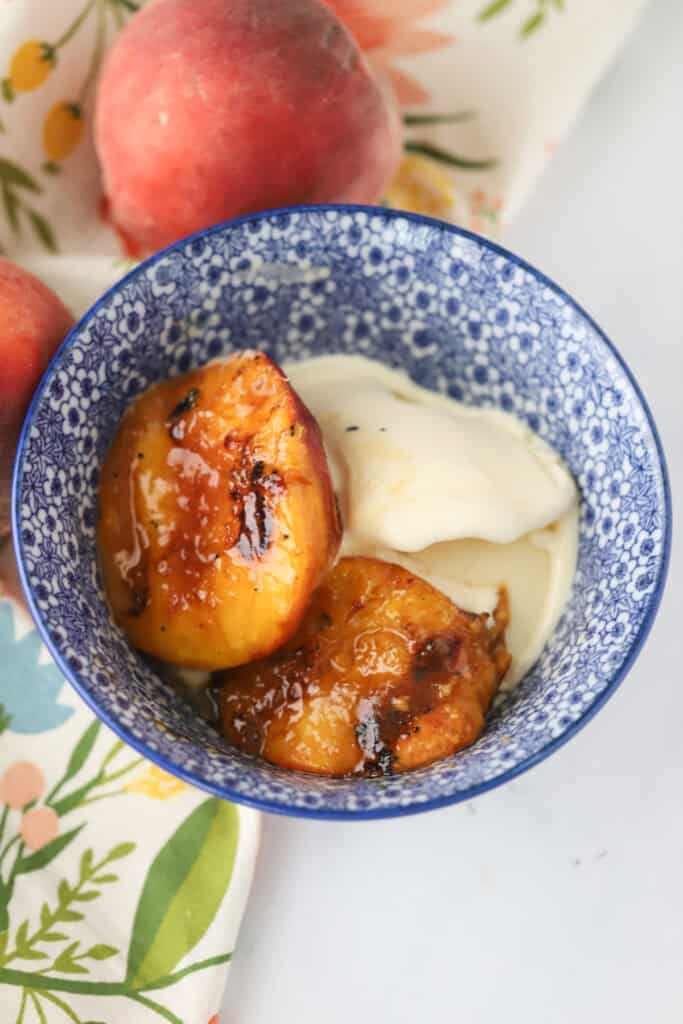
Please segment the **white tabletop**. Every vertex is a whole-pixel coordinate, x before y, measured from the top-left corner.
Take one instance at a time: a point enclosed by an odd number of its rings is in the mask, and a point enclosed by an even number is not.
[[[265,816],[262,848],[221,1019],[226,1024],[340,1024],[348,1022],[506,1024],[680,1024],[683,1019],[683,680],[676,659],[683,626],[676,617],[683,606],[683,558],[675,541],[668,586],[656,624],[637,664],[610,702],[571,743],[523,776],[467,804],[404,819],[353,824],[322,823]],[[640,28],[602,83],[504,242],[559,282],[586,307],[620,348],[642,385],[662,434],[676,498],[683,476],[683,130],[683,7],[679,0],[652,0]]]

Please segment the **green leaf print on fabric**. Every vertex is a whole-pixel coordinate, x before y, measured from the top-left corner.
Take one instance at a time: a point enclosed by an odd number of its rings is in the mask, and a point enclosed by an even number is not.
[[[480,21],[484,21],[489,19],[500,13],[511,4],[515,0],[493,0],[493,2],[489,3],[478,13],[477,18]]]
[[[541,27],[545,19],[545,11],[541,10],[529,16],[523,24],[520,30],[520,34],[522,37],[526,37]]]
[[[6,731],[9,727],[11,723],[12,719],[12,715],[7,712],[3,704],[0,703],[0,735]]]
[[[48,251],[57,252],[58,248],[54,231],[46,218],[27,202],[25,192],[36,195],[41,194],[43,190],[28,173],[12,161],[0,157],[0,193],[6,218],[13,234],[19,236],[22,232],[22,216],[30,225],[37,238]]]
[[[125,794],[128,777],[145,759],[128,757],[128,748],[118,740],[102,751],[98,742],[105,734],[98,720],[90,722],[65,757],[65,769],[47,795],[44,774],[34,762],[13,762],[0,776],[0,986],[13,986],[21,991],[18,1021],[28,1024],[27,1016],[32,1012],[51,1021],[56,1006],[68,1020],[86,1024],[71,1002],[81,996],[124,997],[172,1024],[185,1024],[174,1012],[146,994],[175,986],[184,977],[229,962],[230,951],[178,967],[205,934],[229,889],[237,848],[239,819],[236,807],[210,797],[191,812],[159,851],[148,872],[141,891],[128,950],[126,977],[123,962],[113,960],[122,951],[106,942],[94,942],[89,919],[104,886],[120,883],[119,864],[136,851],[136,844],[124,838],[103,855],[88,845],[50,892],[49,874],[35,884],[46,892],[39,911],[22,919],[21,901],[14,901],[15,887],[22,875],[38,872],[58,862],[59,857],[88,827],[87,820],[63,832],[63,817],[96,801]],[[108,975],[122,980],[96,981],[102,961],[110,961]]]
[[[17,875],[31,872],[45,867],[61,853],[83,829],[84,824],[59,836],[32,854],[21,858],[16,871]]]
[[[46,218],[34,210],[28,210],[28,215],[30,222],[37,237],[47,250],[53,253],[57,252],[58,248],[54,232]]]
[[[31,177],[16,164],[4,158],[0,158],[0,178],[5,184],[22,188],[35,193],[40,193],[41,189]]]
[[[98,874],[115,858],[116,847],[96,863],[91,852],[90,859],[84,854],[81,859],[78,877],[72,884],[65,877],[58,882],[56,899],[44,902],[41,907],[39,924],[32,927],[29,919],[24,920],[15,931],[13,946],[6,942],[0,961],[1,968],[16,959],[23,960],[55,958],[51,966],[43,970],[54,970],[64,973],[88,973],[88,968],[77,962],[89,959],[98,959],[91,950],[79,951],[80,940],[71,941],[67,933],[57,930],[57,926],[82,921],[85,915],[73,909],[74,903],[87,902],[101,893],[91,888]],[[55,849],[54,843],[44,847],[32,856],[38,855],[52,847],[48,861],[54,860],[61,850]],[[63,949],[47,952],[39,946],[64,942],[70,943]],[[69,841],[86,826],[82,825],[69,836]],[[76,964],[76,969],[72,970],[71,964]]]
[[[415,141],[407,141],[404,145],[404,151],[420,154],[436,161],[458,169],[469,170],[485,170],[496,166],[497,162],[495,159],[477,159],[467,158],[447,151],[430,143]]]
[[[235,807],[211,797],[198,806],[168,841],[151,866],[146,879],[135,916],[128,957],[127,981],[136,989],[143,988],[172,971],[180,961],[197,943],[207,930],[223,899],[231,878],[238,839],[238,815]]]
[[[62,779],[62,783],[68,781],[77,774],[84,765],[89,755],[92,751],[101,727],[99,720],[95,719],[82,735],[70,757],[64,774]]]
[[[525,0],[528,10],[518,29],[518,37],[523,40],[536,33],[544,24],[551,8],[557,11],[563,11],[565,6],[564,0]],[[477,13],[476,20],[483,22],[487,22],[491,19],[505,12],[515,4],[518,0],[491,0]]]

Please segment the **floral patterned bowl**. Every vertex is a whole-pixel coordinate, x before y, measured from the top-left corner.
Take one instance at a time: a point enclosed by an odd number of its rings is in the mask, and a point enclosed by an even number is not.
[[[321,817],[379,818],[428,809],[466,799],[529,768],[573,735],[613,693],[641,647],[655,615],[665,579],[670,543],[670,500],[664,460],[652,419],[633,377],[602,332],[570,298],[538,272],[495,245],[443,223],[379,208],[309,207],[250,216],[207,230],[153,257],[122,280],[82,319],[54,358],[33,401],[20,441],[13,490],[13,525],[25,591],[44,640],[61,669],[92,708],[122,738],[164,768],[218,795],[272,811]],[[582,493],[578,568],[572,596],[558,628],[533,670],[496,707],[479,742],[456,756],[414,772],[377,779],[325,779],[279,769],[232,749],[159,679],[112,622],[99,579],[94,543],[99,465],[127,404],[151,383],[244,346],[263,348],[280,362],[327,352],[359,352],[404,370],[420,384],[473,404],[500,407],[521,417],[563,455]]]

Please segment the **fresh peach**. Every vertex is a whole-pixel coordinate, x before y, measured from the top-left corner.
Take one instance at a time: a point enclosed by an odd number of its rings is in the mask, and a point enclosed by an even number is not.
[[[104,579],[115,618],[136,647],[163,660],[183,666],[213,670],[236,665],[267,654],[285,642],[299,626],[311,596],[338,551],[341,529],[319,428],[278,367],[261,352],[245,351],[156,385],[143,394],[127,412],[103,466],[100,489],[99,549]]]
[[[233,216],[283,205],[340,201],[366,203],[378,200],[397,166],[401,147],[399,118],[389,94],[375,78],[358,46],[331,10],[318,0],[157,0],[134,16],[113,45],[100,78],[96,114],[96,139],[112,221],[142,250],[153,251],[197,230]]]
[[[36,386],[52,354],[74,324],[73,317],[55,294],[34,276],[5,259],[0,258],[0,536],[7,528],[11,466],[15,446],[22,420]]]

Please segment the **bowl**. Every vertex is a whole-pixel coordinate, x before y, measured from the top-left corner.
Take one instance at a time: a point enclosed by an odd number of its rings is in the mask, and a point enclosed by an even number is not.
[[[172,246],[141,265],[105,294],[73,330],[51,362],[30,408],[20,441],[13,484],[13,526],[22,580],[33,615],[51,655],[83,698],[115,733],[159,766],[214,794],[273,812],[331,818],[375,818],[425,810],[467,799],[528,769],[574,735],[612,694],[640,650],[655,615],[664,584],[670,545],[670,497],[663,455],[652,418],[632,374],[600,329],[570,297],[535,269],[491,242],[435,220],[377,208],[326,205],[273,211],[221,224]],[[127,404],[152,383],[243,346],[261,348],[279,362],[330,352],[360,353],[406,371],[418,383],[471,404],[504,409],[522,418],[561,454],[582,492],[577,575],[565,613],[535,667],[492,711],[482,737],[470,748],[428,767],[378,779],[317,777],[278,768],[233,749],[164,684],[114,625],[101,587],[95,543],[99,467]]]

